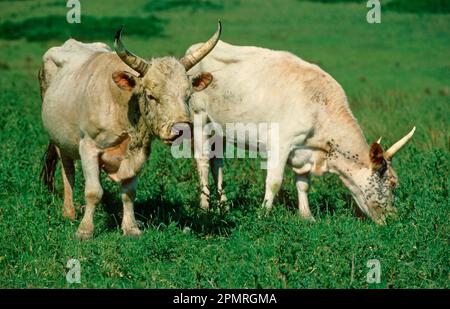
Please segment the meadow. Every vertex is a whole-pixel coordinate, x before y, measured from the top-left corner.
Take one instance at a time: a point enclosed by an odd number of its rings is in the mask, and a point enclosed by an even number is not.
[[[96,0],[82,1],[81,24],[66,24],[66,1],[0,1],[0,288],[365,288],[450,288],[449,213],[450,23],[448,9],[421,10],[401,10],[382,4],[381,24],[367,24],[365,1],[336,1],[256,0],[206,1]],[[102,41],[112,46],[113,34],[120,24],[125,24],[124,40],[130,49],[147,58],[168,55],[181,56],[190,45],[205,40],[214,30],[219,17],[223,24],[222,40],[237,45],[253,45],[289,51],[329,72],[345,89],[352,109],[369,143],[383,135],[383,146],[389,146],[416,125],[417,129],[412,141],[395,157],[394,164],[400,183],[395,197],[400,218],[385,226],[377,226],[369,220],[358,219],[353,211],[355,204],[345,186],[333,175],[313,179],[309,198],[316,223],[302,222],[297,213],[297,195],[291,171],[286,170],[284,183],[271,215],[260,218],[257,213],[263,199],[265,171],[260,169],[258,159],[229,159],[225,161],[225,189],[228,194],[230,212],[214,211],[205,215],[199,208],[197,176],[193,159],[173,159],[169,148],[158,141],[154,143],[152,154],[141,175],[135,205],[137,219],[143,222],[143,236],[138,239],[124,238],[120,229],[121,205],[118,187],[103,175],[102,182],[106,192],[95,213],[95,238],[84,242],[77,241],[74,236],[82,214],[84,184],[80,165],[78,161],[74,196],[78,214],[75,223],[62,218],[63,187],[58,168],[55,194],[48,193],[38,179],[43,156],[48,140],[41,123],[40,110],[41,103],[37,75],[42,56],[48,48],[59,45],[71,36],[82,41]],[[73,257],[81,262],[81,283],[71,284],[66,281],[66,263]],[[379,259],[381,267],[381,284],[369,284],[366,280],[369,259]]]

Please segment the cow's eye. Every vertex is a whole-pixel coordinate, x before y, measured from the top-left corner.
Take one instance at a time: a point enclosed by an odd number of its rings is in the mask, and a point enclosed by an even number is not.
[[[148,100],[152,100],[157,101],[157,100],[152,94],[148,93],[146,95]]]
[[[387,163],[385,159],[383,159],[377,171],[377,172],[379,176],[379,177],[383,177],[387,169]]]

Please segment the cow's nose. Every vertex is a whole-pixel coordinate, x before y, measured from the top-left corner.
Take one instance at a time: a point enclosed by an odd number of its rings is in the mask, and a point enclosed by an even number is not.
[[[387,220],[394,220],[398,218],[397,213],[397,209],[394,207],[390,206],[386,206],[382,207],[377,204],[373,205],[375,206],[370,207],[370,216],[376,223],[380,225],[384,225],[387,224]]]
[[[171,129],[172,134],[173,134],[178,137],[182,135],[188,130],[191,132],[191,137],[192,135],[193,124],[190,122],[178,122],[174,124]]]

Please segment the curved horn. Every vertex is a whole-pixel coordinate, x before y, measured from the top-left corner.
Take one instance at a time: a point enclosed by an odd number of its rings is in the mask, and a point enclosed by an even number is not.
[[[115,35],[114,46],[117,54],[122,60],[126,64],[131,68],[140,74],[140,76],[144,76],[147,71],[149,66],[147,62],[143,59],[135,55],[126,49],[123,44],[121,40],[121,35],[123,28],[123,24],[117,31]]]
[[[412,130],[406,135],[389,148],[385,153],[385,158],[387,159],[391,159],[395,154],[397,152],[411,139],[415,131],[416,127],[414,126]]]
[[[377,141],[378,144],[380,144],[382,139],[382,137],[380,137]]]
[[[219,40],[221,32],[221,23],[219,19],[218,23],[218,27],[216,31],[212,37],[209,40],[196,50],[184,56],[179,60],[183,65],[187,71],[192,68],[192,67],[203,59],[215,46]]]

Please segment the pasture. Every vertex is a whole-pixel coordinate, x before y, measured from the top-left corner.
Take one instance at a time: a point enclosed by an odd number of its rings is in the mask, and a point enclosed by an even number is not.
[[[187,1],[103,1],[97,0],[81,1],[81,24],[66,24],[66,1],[0,1],[0,288],[389,288],[450,288],[449,230],[450,70],[450,14],[424,11],[406,12],[382,7],[381,24],[368,24],[366,1],[322,1],[275,0]],[[352,109],[369,143],[383,135],[383,146],[387,147],[405,134],[415,125],[417,130],[411,142],[395,157],[394,166],[400,179],[395,199],[400,218],[383,227],[355,217],[352,196],[336,176],[314,177],[309,195],[311,208],[317,223],[302,222],[297,213],[297,196],[292,172],[286,168],[284,183],[270,216],[260,218],[258,210],[263,200],[265,172],[255,159],[225,159],[224,178],[230,212],[220,212],[221,205],[214,204],[215,211],[205,214],[199,208],[199,189],[194,159],[173,159],[169,148],[158,141],[154,143],[151,157],[141,174],[135,205],[137,219],[143,223],[143,235],[138,239],[124,238],[120,229],[121,203],[118,187],[103,175],[104,198],[96,210],[94,238],[83,243],[75,239],[84,201],[82,172],[78,161],[74,197],[77,209],[77,220],[72,223],[62,218],[63,188],[58,167],[55,195],[49,194],[38,180],[42,158],[48,139],[41,122],[39,89],[37,74],[42,55],[50,47],[59,45],[71,36],[82,41],[102,41],[112,46],[114,31],[125,23],[123,38],[129,49],[146,58],[168,55],[181,56],[190,45],[205,40],[215,29],[218,17],[223,23],[222,40],[237,45],[253,45],[289,51],[329,72],[345,89]],[[69,284],[66,280],[66,263],[73,257],[81,262],[81,283]],[[379,259],[381,267],[381,282],[377,284],[366,283],[367,263],[371,259]]]

